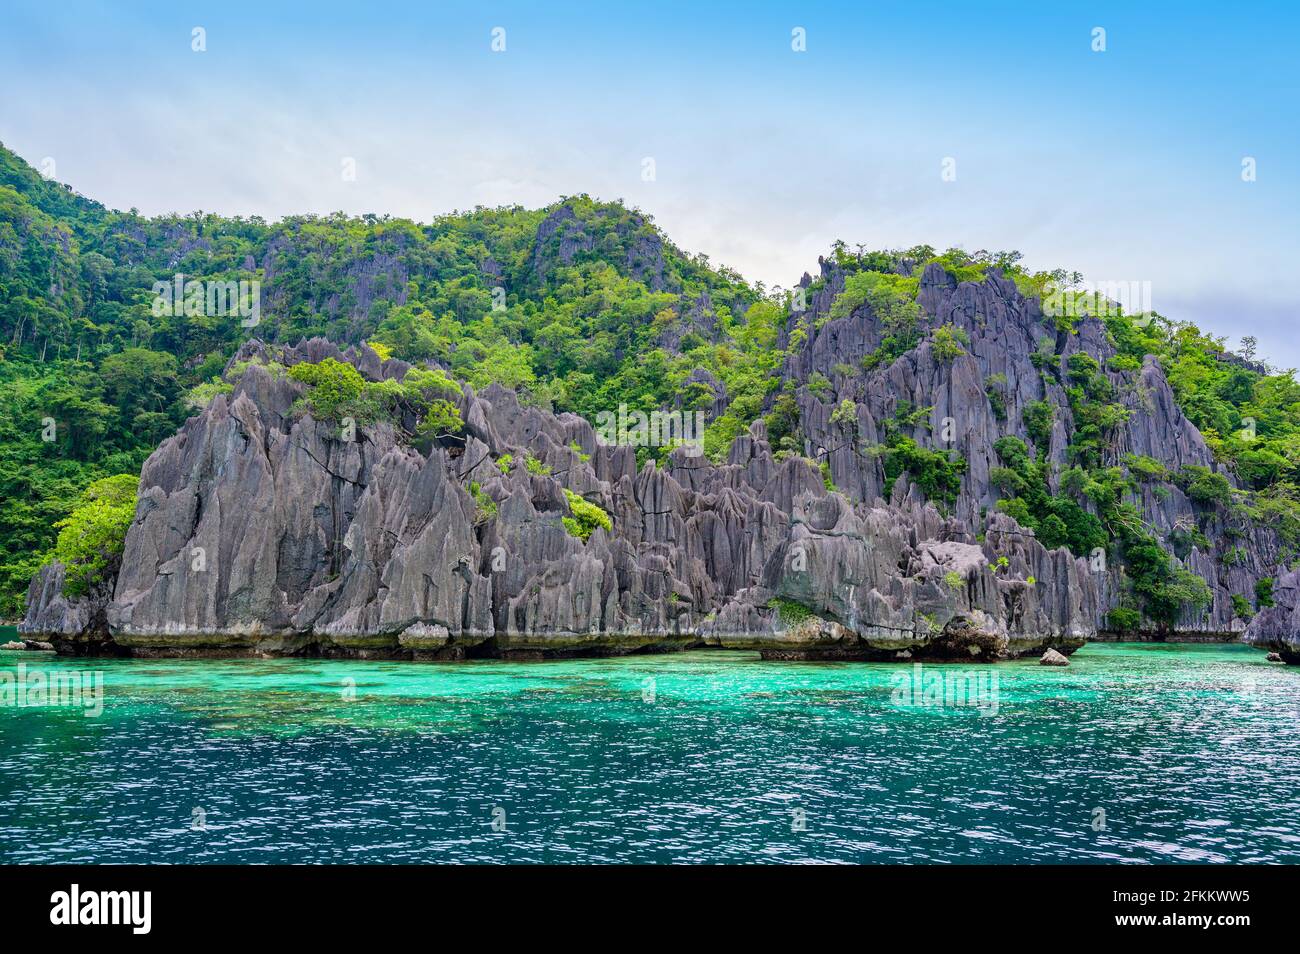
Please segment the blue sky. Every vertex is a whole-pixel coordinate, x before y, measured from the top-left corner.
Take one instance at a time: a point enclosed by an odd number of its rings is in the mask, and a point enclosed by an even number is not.
[[[1259,3],[1221,8],[1197,3],[928,3],[639,4],[435,3],[51,3],[8,0],[0,27],[0,140],[34,164],[53,158],[57,178],[113,207],[277,216],[297,212],[385,212],[425,220],[452,209],[509,203],[538,206],[581,191],[649,211],[677,244],[770,285],[792,285],[837,238],[874,247],[1017,248],[1032,267],[1070,266],[1094,281],[1150,281],[1154,307],[1235,340],[1251,333],[1274,364],[1300,367],[1293,275],[1299,251],[1300,11],[1295,4]],[[1242,182],[1243,157],[1257,161],[1257,181]],[[192,28],[206,30],[206,52],[192,51]],[[505,28],[505,52],[491,51],[493,27]],[[791,50],[793,28],[806,30],[806,52]],[[1106,29],[1106,51],[1092,51],[1093,28]],[[355,182],[340,175],[345,156],[356,161]],[[956,180],[941,177],[944,158],[955,159]],[[641,178],[645,158],[654,158],[655,179]]]

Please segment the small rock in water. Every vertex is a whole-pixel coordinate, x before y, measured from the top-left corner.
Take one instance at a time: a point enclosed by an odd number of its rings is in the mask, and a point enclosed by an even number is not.
[[[15,641],[11,641],[0,645],[0,650],[25,650],[26,646],[23,642]]]
[[[1068,666],[1069,662],[1068,658],[1055,650],[1049,648],[1040,659],[1040,665],[1055,666]]]
[[[1270,652],[1267,656],[1267,661],[1272,662],[1284,662],[1280,654],[1276,652]]]
[[[31,650],[53,652],[54,648],[53,644],[49,642],[29,639],[24,641],[26,649]]]

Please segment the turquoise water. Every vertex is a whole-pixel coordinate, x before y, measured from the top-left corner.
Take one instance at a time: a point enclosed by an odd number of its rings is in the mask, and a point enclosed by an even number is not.
[[[0,706],[0,860],[15,862],[1300,862],[1300,670],[1266,663],[1263,654],[1244,647],[1091,644],[1065,670],[1018,662],[992,667],[925,666],[921,678],[983,676],[970,696],[927,707],[900,690],[914,670],[890,665],[765,663],[752,654],[712,652],[543,663],[402,663],[295,660],[74,660],[33,653],[0,653],[0,673],[16,679],[17,667],[86,678],[82,706]],[[93,713],[93,670],[102,674],[102,713]]]

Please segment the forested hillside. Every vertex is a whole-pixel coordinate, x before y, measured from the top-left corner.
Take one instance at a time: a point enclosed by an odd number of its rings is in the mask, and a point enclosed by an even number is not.
[[[715,459],[760,416],[779,455],[806,455],[826,465],[808,427],[819,403],[848,423],[855,388],[923,344],[953,359],[971,345],[967,331],[929,321],[919,302],[923,270],[935,262],[957,281],[983,281],[991,267],[1029,296],[1069,284],[1077,276],[1027,272],[1016,253],[830,250],[820,276],[789,291],[764,289],[674,247],[642,213],[579,195],[544,209],[477,209],[424,224],[384,217],[294,217],[275,223],[202,214],[149,218],[105,208],[42,176],[0,146],[0,617],[20,616],[27,582],[54,545],[59,527],[97,478],[136,473],[149,453],[212,395],[231,386],[221,375],[240,344],[252,337],[287,344],[319,334],[342,345],[370,342],[381,352],[414,363],[433,362],[479,390],[494,382],[519,391],[524,402],[589,417],[620,406],[706,410],[706,451]],[[1300,533],[1300,386],[1191,326],[1156,315],[1128,316],[1104,309],[1105,360],[1067,345],[1089,309],[1074,308],[1047,321],[1034,367],[1063,394],[1073,425],[1063,461],[1045,453],[1055,413],[1046,398],[1023,409],[998,442],[997,505],[1053,546],[1064,545],[1083,556],[1099,545],[1130,564],[1135,591],[1119,609],[1168,620],[1203,598],[1190,572],[1166,556],[1213,549],[1207,536],[1258,524],[1275,533],[1289,561]],[[1182,409],[1212,450],[1215,465],[1169,469],[1153,456],[1122,452],[1116,436],[1136,411],[1118,397],[1126,380],[1136,380],[1146,355],[1155,355]],[[877,458],[889,482],[905,472],[934,502],[951,505],[966,475],[954,454],[925,447],[917,405],[895,409],[896,426],[858,449]],[[157,312],[154,284],[184,280],[261,282],[260,314],[254,327],[232,314]],[[864,357],[809,372],[799,358],[822,327],[866,310],[887,331]],[[1142,488],[1176,488],[1215,519],[1188,526],[1152,527]],[[1005,377],[989,374],[981,397],[1006,413]],[[1268,584],[1240,594],[1242,619],[1270,599]]]

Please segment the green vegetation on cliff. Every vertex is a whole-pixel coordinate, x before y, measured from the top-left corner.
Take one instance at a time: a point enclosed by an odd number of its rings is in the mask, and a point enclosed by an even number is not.
[[[759,415],[782,356],[774,347],[785,312],[733,274],[678,251],[638,212],[579,196],[538,211],[515,207],[444,216],[427,225],[377,216],[292,217],[276,223],[203,214],[151,218],[110,210],[44,178],[14,154],[0,147],[0,609],[0,618],[20,615],[27,582],[55,543],[56,522],[70,513],[84,488],[100,476],[138,472],[145,457],[189,415],[232,386],[220,373],[241,343],[251,336],[284,343],[319,334],[347,344],[365,341],[407,361],[434,360],[479,389],[496,380],[544,407],[587,414],[615,407],[710,406],[716,396],[708,387],[685,383],[695,368],[708,369],[733,398],[728,412],[709,426],[715,451]],[[422,436],[459,432],[459,413],[435,380],[360,386],[345,369],[291,371],[310,387],[306,405],[320,416],[368,422],[419,404]],[[246,326],[237,315],[156,306],[155,282],[172,283],[178,274],[187,282],[262,282],[260,321]]]
[[[562,523],[569,534],[586,542],[594,531],[600,527],[608,531],[612,528],[612,520],[608,513],[597,505],[586,500],[577,493],[565,488],[564,491],[572,516],[562,518]]]
[[[64,593],[73,598],[84,593],[102,579],[111,565],[121,554],[128,529],[134,514],[139,480],[133,475],[118,475],[96,480],[89,485],[70,514],[55,524],[59,532],[51,557],[65,565]]]
[[[294,216],[275,223],[199,213],[151,218],[108,209],[40,176],[17,156],[0,147],[0,617],[19,615],[28,580],[43,559],[59,552],[61,521],[89,506],[83,492],[101,478],[136,473],[153,447],[238,378],[222,372],[242,342],[253,336],[279,343],[319,335],[412,362],[434,361],[448,372],[416,368],[400,381],[366,382],[351,366],[329,361],[280,370],[307,386],[300,411],[323,419],[386,420],[431,439],[461,431],[455,378],[481,389],[494,381],[519,390],[525,403],[588,416],[627,406],[709,411],[703,448],[715,461],[754,420],[765,417],[773,448],[784,456],[805,454],[798,389],[835,401],[827,375],[783,381],[782,364],[818,329],[803,316],[824,277],[796,295],[749,285],[736,274],[678,250],[639,212],[579,195],[538,211],[512,207],[446,215],[427,224],[376,216]],[[1073,420],[1066,470],[1054,475],[1045,455],[1060,408],[1045,400],[1028,406],[1022,422],[1033,448],[1011,437],[998,442],[1000,506],[1053,544],[1085,555],[1100,545],[1130,567],[1134,603],[1160,621],[1204,597],[1154,541],[1132,499],[1140,483],[1172,481],[1205,512],[1232,526],[1249,517],[1274,527],[1294,554],[1300,547],[1300,387],[1289,373],[1274,373],[1194,328],[1156,315],[1127,316],[1112,309],[1103,320],[1116,354],[1105,366],[1089,354],[1071,354],[1062,370],[1049,320],[1034,365],[1063,388]],[[997,266],[1026,293],[1041,295],[1076,276],[1025,271],[1015,253],[940,252],[924,246],[900,252],[851,252],[839,242],[829,258],[844,274],[844,291],[820,313],[820,324],[868,306],[883,324],[881,343],[856,366],[836,365],[835,379],[880,372],[927,339],[941,362],[960,361],[970,345],[955,326],[927,327],[917,299],[923,266],[936,261],[959,280],[978,280]],[[1240,490],[1215,471],[1162,474],[1151,459],[1120,458],[1115,443],[1128,412],[1121,395],[1135,383],[1146,354],[1159,360],[1182,407]],[[888,483],[906,471],[927,498],[951,506],[966,478],[966,460],[916,440],[917,423],[887,422],[879,449]],[[155,284],[176,281],[262,283],[256,324],[222,310],[159,307]],[[982,383],[996,419],[1006,422],[1007,377],[992,375]],[[587,536],[601,521],[571,501],[573,532]],[[856,404],[840,399],[832,423],[853,435]],[[1068,340],[1080,314],[1055,318],[1056,341]],[[535,462],[502,461],[503,469]]]

